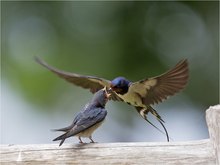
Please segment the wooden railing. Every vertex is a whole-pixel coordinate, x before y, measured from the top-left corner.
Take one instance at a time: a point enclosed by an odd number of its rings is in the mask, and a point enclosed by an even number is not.
[[[83,144],[64,144],[61,148],[56,144],[50,144],[18,145],[1,145],[0,160],[0,164],[89,164],[93,165],[102,164],[156,164],[156,165],[174,164],[181,165],[179,164],[194,165],[196,164],[201,165],[220,165],[220,104],[215,106],[211,107],[206,111],[206,119],[210,135],[210,139],[198,140],[199,141],[176,142],[156,142],[154,143],[150,142],[128,143],[105,143]]]

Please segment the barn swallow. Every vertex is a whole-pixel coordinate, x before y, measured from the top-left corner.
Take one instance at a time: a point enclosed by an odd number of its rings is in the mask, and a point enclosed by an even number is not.
[[[62,131],[66,132],[62,135],[54,139],[53,141],[61,140],[60,144],[58,145],[60,146],[62,145],[66,138],[68,138],[72,136],[78,136],[80,143],[83,143],[81,139],[81,137],[86,137],[90,139],[92,144],[94,142],[92,138],[92,134],[103,122],[107,114],[107,109],[106,111],[105,106],[107,102],[110,95],[106,89],[105,87],[94,94],[93,98],[90,103],[86,104],[86,106],[77,114],[72,123],[70,126],[64,128],[52,130],[55,131]]]
[[[155,77],[147,78],[140,80],[141,81],[132,82],[127,79],[123,77],[117,77],[111,81],[106,79],[93,76],[89,76],[72,73],[63,71],[50,66],[40,58],[36,57],[36,61],[40,64],[67,81],[83,88],[88,89],[93,93],[101,89],[106,86],[108,90],[112,91],[110,99],[116,101],[122,101],[127,103],[135,107],[137,111],[141,116],[144,119],[157,129],[160,131],[160,129],[153,125],[147,118],[149,112],[153,114],[160,123],[164,129],[167,137],[167,141],[169,141],[168,133],[164,125],[164,121],[155,109],[152,108],[152,105],[157,104],[162,101],[182,90],[186,86],[189,76],[188,61],[185,59],[180,61],[171,69],[164,73],[160,75]]]

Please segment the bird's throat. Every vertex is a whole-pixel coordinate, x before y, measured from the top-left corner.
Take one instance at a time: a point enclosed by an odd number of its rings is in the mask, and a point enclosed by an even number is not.
[[[128,87],[125,87],[121,88],[117,88],[113,90],[118,94],[123,95],[127,93],[128,91]]]

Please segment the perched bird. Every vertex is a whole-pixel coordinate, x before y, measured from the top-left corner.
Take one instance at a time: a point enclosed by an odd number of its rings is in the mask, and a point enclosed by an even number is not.
[[[36,61],[40,64],[67,81],[81,87],[88,89],[93,93],[101,89],[106,86],[108,90],[112,91],[110,99],[125,102],[135,107],[138,113],[148,122],[153,126],[160,131],[157,127],[152,124],[147,118],[148,112],[152,113],[160,123],[164,129],[167,137],[167,141],[169,141],[168,133],[164,125],[164,121],[154,108],[150,105],[158,104],[159,103],[183,89],[186,85],[188,80],[189,74],[188,63],[186,59],[179,62],[171,69],[164,73],[158,76],[150,78],[146,78],[136,82],[132,82],[123,77],[117,77],[111,81],[103,78],[99,78],[94,76],[87,76],[74,73],[67,72],[60,70],[48,65],[47,63],[40,59],[41,58],[36,57]]]
[[[105,107],[106,104],[110,95],[106,89],[105,87],[94,94],[93,98],[90,103],[86,104],[86,106],[78,113],[74,119],[72,124],[69,126],[64,128],[58,129],[53,130],[56,131],[62,131],[66,132],[62,135],[54,139],[53,141],[61,140],[60,144],[58,145],[60,146],[62,145],[66,138],[68,138],[72,136],[78,136],[80,143],[83,143],[81,139],[81,137],[88,137],[91,141],[93,144],[92,134],[103,122],[107,114]]]

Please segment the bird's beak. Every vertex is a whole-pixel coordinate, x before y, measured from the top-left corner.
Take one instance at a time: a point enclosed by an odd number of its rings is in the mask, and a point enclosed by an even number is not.
[[[111,94],[106,92],[106,97],[109,99],[111,95]]]
[[[109,99],[111,95],[111,93],[108,93],[111,91],[111,87],[110,89],[107,89],[106,85],[104,89],[104,90],[106,94],[107,99]]]
[[[111,87],[108,89],[108,92],[112,93],[111,92],[113,91]]]

